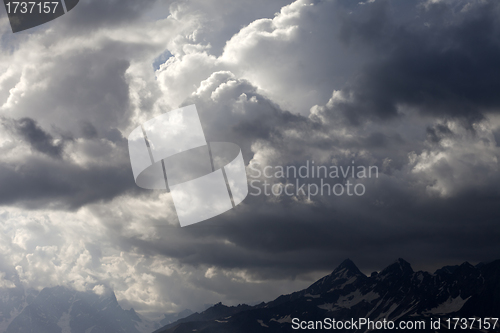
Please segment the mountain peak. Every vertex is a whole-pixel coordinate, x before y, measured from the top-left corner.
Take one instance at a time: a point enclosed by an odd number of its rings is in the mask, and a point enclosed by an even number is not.
[[[415,273],[408,262],[402,259],[398,259],[378,274],[374,274],[371,278],[353,274],[358,269],[351,260],[346,259],[331,274],[323,277],[307,288],[288,295],[283,295],[268,303],[262,303],[256,306],[248,306],[240,311],[240,306],[227,308],[226,311],[215,311],[181,320],[155,332],[156,333],[187,333],[195,331],[240,332],[244,333],[260,331],[260,327],[267,327],[269,331],[289,331],[290,324],[288,319],[297,314],[311,314],[311,318],[318,313],[318,309],[325,310],[339,321],[362,317],[385,317],[389,320],[399,320],[402,316],[424,318],[431,315],[442,320],[452,315],[467,317],[479,317],[500,312],[500,295],[494,292],[500,285],[500,261],[485,265],[479,274],[452,274],[443,277],[420,271]],[[471,266],[467,263],[460,266],[443,267],[442,272],[446,274],[453,269],[461,267],[468,270]],[[224,306],[220,303],[210,309]],[[248,322],[254,326],[241,324]]]
[[[456,271],[459,266],[457,265],[453,265],[455,266],[445,266],[441,268],[436,270],[434,273],[434,274],[439,275],[448,275],[452,274]]]
[[[470,268],[474,267],[473,265],[466,261],[464,262],[459,266],[462,267]]]
[[[349,259],[346,259],[333,271],[331,275],[340,275],[338,274],[347,275],[355,275],[362,274],[360,270],[358,268],[354,263],[354,262]]]
[[[455,272],[457,274],[466,274],[474,271],[477,270],[476,267],[475,267],[468,262],[465,262],[458,266]]]
[[[339,267],[352,268],[357,268],[353,261],[348,258],[344,260],[339,266]]]
[[[401,258],[400,258],[395,261],[395,262],[384,269],[379,275],[384,276],[388,274],[413,274],[414,272],[411,266],[408,262]]]
[[[396,263],[400,264],[400,265],[408,268],[408,266],[411,270],[411,264],[405,260],[401,258],[398,258],[396,261]]]

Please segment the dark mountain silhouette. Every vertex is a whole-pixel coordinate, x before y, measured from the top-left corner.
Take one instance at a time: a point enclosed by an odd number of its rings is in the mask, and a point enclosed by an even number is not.
[[[476,320],[467,330],[456,330],[452,327],[448,330],[446,318],[500,318],[500,260],[486,264],[472,265],[467,262],[457,266],[446,266],[438,270],[433,274],[421,271],[414,272],[410,264],[403,259],[399,259],[378,273],[374,272],[369,277],[362,273],[350,259],[343,262],[330,274],[322,278],[305,289],[288,295],[283,295],[272,301],[254,306],[240,305],[236,307],[228,307],[219,303],[201,313],[197,313],[163,327],[154,333],[213,332],[221,333],[228,332],[248,333],[269,332],[297,332],[292,327],[294,318],[298,318],[306,323],[320,321],[329,318],[339,321],[351,321],[351,319],[365,318],[374,321],[393,321],[397,329],[400,322],[410,322],[416,326],[418,321],[424,323],[426,327],[414,328],[412,332],[460,331],[479,332],[500,332],[500,322],[493,328],[494,319],[488,321],[490,326],[483,321]],[[338,332],[365,332],[369,331],[366,325],[357,329],[343,330],[334,330]],[[431,329],[431,319],[434,323],[440,320],[441,329]],[[393,332],[396,330],[379,329],[380,332]],[[473,322],[469,319],[468,326]]]

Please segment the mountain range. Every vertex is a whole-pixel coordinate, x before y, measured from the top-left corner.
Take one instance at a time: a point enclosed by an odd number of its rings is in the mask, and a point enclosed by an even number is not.
[[[0,332],[14,333],[152,333],[182,333],[186,332],[209,333],[225,333],[294,332],[299,328],[314,328],[318,331],[330,331],[333,325],[336,332],[367,332],[375,329],[380,332],[395,332],[388,327],[375,325],[393,322],[397,329],[401,323],[415,325],[411,331],[416,332],[500,332],[500,322],[493,326],[495,319],[500,317],[500,260],[474,266],[466,262],[456,266],[446,266],[433,273],[413,270],[409,263],[400,259],[379,272],[375,272],[368,276],[362,273],[350,259],[343,262],[332,272],[303,290],[279,297],[272,301],[252,306],[248,305],[228,306],[218,303],[197,314],[188,310],[175,314],[166,314],[162,320],[157,322],[150,321],[137,314],[134,309],[126,310],[119,305],[113,291],[108,291],[98,295],[92,292],[80,292],[62,286],[45,288],[40,291],[25,289],[18,285],[0,289]],[[466,330],[456,328],[454,318],[464,318],[468,320]],[[343,326],[356,321],[356,325],[347,329],[338,326],[341,321]],[[371,321],[373,326],[369,327],[367,322],[362,327],[359,318]],[[415,326],[422,322],[426,326]]]
[[[375,272],[368,276],[362,273],[351,260],[346,260],[330,274],[322,278],[304,290],[281,296],[270,302],[252,306],[243,305],[228,307],[219,303],[201,313],[197,313],[160,328],[154,333],[215,332],[219,333],[232,332],[246,333],[271,332],[295,332],[300,325],[322,331],[332,330],[325,319],[332,325],[332,320],[351,323],[360,318],[372,320],[372,326],[358,324],[346,330],[344,326],[336,326],[336,332],[366,332],[375,329],[380,332],[395,332],[387,321],[393,322],[396,329],[403,325],[412,325],[412,332],[438,332],[442,331],[471,332],[500,332],[500,323],[494,320],[500,317],[500,260],[474,266],[466,262],[456,266],[445,266],[432,274],[424,271],[415,272],[409,263],[402,259],[398,260],[379,272]],[[454,318],[466,318],[467,324],[459,321],[456,327]],[[467,330],[459,329],[461,324]],[[385,319],[386,326],[382,325]]]
[[[114,293],[109,291],[100,295],[90,292],[81,292],[60,286],[43,289],[39,292],[33,289],[24,290],[20,285],[13,288],[4,288],[0,290],[0,332],[11,333],[149,333],[159,327],[158,323],[151,322],[137,314],[134,309],[124,310],[118,303]]]

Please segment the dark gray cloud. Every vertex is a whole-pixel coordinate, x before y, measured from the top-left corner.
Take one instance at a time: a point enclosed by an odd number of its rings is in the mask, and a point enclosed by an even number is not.
[[[74,210],[90,203],[110,200],[124,193],[137,191],[133,180],[129,162],[127,142],[122,132],[131,122],[132,108],[129,93],[130,86],[125,74],[135,53],[122,50],[135,47],[126,43],[109,41],[91,51],[90,45],[55,55],[50,51],[41,51],[34,61],[37,69],[14,77],[3,88],[10,92],[10,98],[16,100],[12,106],[6,108],[3,124],[8,133],[12,133],[11,144],[3,151],[12,153],[11,159],[5,156],[0,161],[0,175],[3,185],[0,196],[0,205],[18,205],[31,209],[45,208]],[[29,64],[22,48],[9,69],[15,73],[17,66],[23,68]],[[31,149],[27,152],[21,149],[25,144]],[[27,84],[18,84],[21,77]],[[150,94],[144,100],[156,98]],[[128,53],[131,58],[123,57],[123,53]],[[55,160],[44,158],[40,153]],[[145,103],[140,103],[146,112]]]
[[[0,191],[0,204],[5,205],[20,205],[32,209],[43,207],[50,207],[54,209],[75,209],[92,202],[111,199],[125,192],[137,190],[133,181],[128,158],[127,143],[121,132],[115,128],[128,124],[130,111],[128,86],[123,76],[129,62],[96,56],[87,57],[80,55],[71,56],[65,61],[58,62],[60,70],[47,72],[45,89],[23,91],[21,100],[17,105],[17,113],[26,116],[19,119],[4,118],[3,125],[15,138],[21,140],[11,148],[15,149],[25,144],[30,148],[32,154],[0,160],[0,176],[3,185]],[[74,160],[74,155],[83,157],[88,162],[82,163]],[[39,152],[49,158],[38,156]],[[38,81],[36,76],[29,80]],[[36,75],[46,76],[42,72]]]
[[[148,242],[136,238],[124,240],[123,249],[138,248],[147,255],[159,254],[178,259],[182,263],[198,267],[204,265],[232,269],[246,269],[255,279],[280,279],[298,276],[307,271],[330,270],[346,257],[354,258],[365,270],[376,270],[391,262],[395,253],[400,254],[412,262],[417,268],[431,270],[443,263],[468,261],[473,262],[493,260],[499,251],[496,242],[500,229],[491,222],[499,217],[492,203],[485,203],[484,197],[472,201],[469,195],[456,199],[421,202],[403,191],[398,192],[400,198],[395,198],[396,190],[388,188],[384,196],[393,200],[381,207],[374,204],[374,198],[380,199],[380,195],[371,195],[370,199],[359,201],[339,199],[336,205],[319,204],[314,207],[299,206],[291,202],[275,204],[251,198],[238,211],[238,220],[234,216],[215,218],[203,224],[191,227],[187,230],[170,227],[158,227],[162,241]],[[471,213],[471,209],[484,211],[481,213]],[[359,209],[358,214],[351,211],[355,206]],[[341,206],[351,206],[350,210]]]
[[[102,165],[98,162],[84,167],[59,160],[49,160],[32,156],[21,163],[0,163],[0,180],[3,185],[0,191],[0,205],[18,205],[31,209],[38,209],[42,207],[54,209],[77,209],[84,205],[94,202],[107,201],[126,192],[135,193],[140,193],[136,188],[128,164],[110,166]]]
[[[88,122],[82,122],[81,129],[82,135],[84,138],[91,139],[96,138],[98,134],[96,129],[91,123],[87,121]]]
[[[355,80],[344,88],[343,92],[350,100],[334,104],[336,109],[340,109],[353,125],[368,119],[385,119],[397,116],[399,107],[404,106],[413,107],[424,115],[457,117],[471,122],[481,119],[487,112],[495,112],[499,109],[500,101],[497,92],[500,86],[500,68],[496,61],[500,56],[500,44],[497,37],[500,32],[500,5],[496,2],[462,1],[446,3],[442,2],[425,6],[412,1],[414,18],[403,23],[398,17],[400,12],[393,7],[400,7],[389,1],[378,1],[363,8],[364,12],[360,15],[347,15],[343,17],[340,37],[343,42],[365,52],[371,52],[372,61],[368,62]]]
[[[225,40],[261,12],[239,13],[225,26],[223,18],[233,18],[238,6],[222,11],[228,3],[213,2],[215,7],[179,2],[174,6],[176,24],[186,21],[187,28],[161,40],[173,27],[152,33],[140,23],[165,18],[166,11],[150,16],[158,4],[141,5],[125,1],[122,8],[116,1],[82,2],[57,25],[75,24],[69,39],[50,32],[29,44],[38,51],[21,53],[23,60],[13,63],[0,82],[3,112],[10,121],[11,136],[1,132],[0,203],[6,210],[2,235],[14,258],[28,258],[11,264],[22,268],[18,278],[31,284],[56,283],[42,273],[56,261],[67,265],[56,282],[79,283],[88,278],[111,286],[134,306],[189,306],[217,300],[254,301],[285,291],[279,285],[309,279],[330,270],[348,256],[366,271],[377,270],[401,256],[418,268],[429,269],[452,263],[488,261],[500,253],[497,203],[500,198],[498,135],[499,84],[498,3],[493,1],[425,2],[376,1],[362,5],[349,1],[297,1],[273,19],[260,20],[243,29],[222,49]],[[362,196],[271,197],[250,196],[234,210],[199,224],[180,229],[170,196],[136,188],[128,159],[126,136],[135,126],[162,112],[195,103],[208,141],[231,141],[241,146],[245,162],[298,167],[313,159],[318,166],[376,165],[380,178],[363,180],[367,193]],[[152,67],[161,53],[170,56],[155,74]],[[272,17],[273,5],[262,5],[262,16]],[[96,17],[76,16],[98,10]],[[306,184],[318,184],[318,179],[307,179]],[[213,53],[205,43],[214,41]],[[22,216],[13,214],[19,206]],[[219,23],[210,30],[209,22]],[[161,301],[150,295],[163,295]]]
[[[392,261],[395,253],[410,260],[418,268],[431,270],[447,262],[493,260],[499,249],[494,241],[500,230],[492,221],[497,219],[499,214],[493,203],[500,198],[498,174],[488,172],[486,179],[476,176],[484,172],[482,164],[466,170],[478,180],[463,179],[464,186],[452,197],[429,195],[426,191],[435,181],[410,172],[407,168],[409,154],[416,149],[429,149],[443,139],[460,137],[461,133],[453,133],[448,125],[439,123],[429,127],[421,126],[421,142],[412,143],[407,133],[369,127],[354,130],[345,136],[334,132],[342,126],[325,124],[284,111],[260,94],[247,81],[235,82],[229,86],[223,80],[212,88],[187,101],[186,104],[196,103],[209,141],[227,140],[238,143],[243,149],[247,163],[266,148],[272,150],[268,165],[303,165],[306,160],[327,161],[324,165],[336,164],[346,166],[354,159],[358,165],[378,165],[381,178],[366,183],[367,193],[362,197],[317,196],[310,201],[282,196],[273,200],[263,196],[256,197],[250,196],[234,211],[193,226],[181,229],[172,226],[158,227],[159,241],[144,241],[140,237],[124,238],[118,235],[118,242],[126,250],[136,248],[148,256],[162,255],[196,267],[213,266],[228,269],[245,269],[256,279],[279,279],[297,276],[306,271],[328,270],[347,257],[352,258],[366,270],[375,270]],[[386,169],[383,161],[389,157],[397,162]],[[226,97],[215,102],[211,99],[215,91]],[[443,162],[444,172],[455,173],[452,167]],[[263,148],[251,148],[257,142],[262,142]],[[342,151],[350,151],[350,156],[342,156]],[[319,180],[304,180],[311,185]]]
[[[13,130],[23,139],[29,143],[29,144],[34,150],[58,159],[62,158],[62,155],[64,147],[64,141],[56,142],[53,136],[45,131],[37,124],[35,120],[26,117],[18,120],[13,120],[9,122]]]
[[[232,141],[241,145],[247,162],[268,150],[270,157],[265,161],[285,165],[299,165],[309,158],[347,166],[353,158],[357,163],[378,165],[382,177],[367,185],[367,194],[361,198],[331,197],[314,198],[311,204],[282,197],[274,201],[250,196],[236,213],[215,218],[205,223],[180,230],[170,227],[158,228],[163,242],[153,243],[134,238],[122,240],[123,247],[136,246],[149,255],[162,254],[195,266],[212,265],[229,269],[248,269],[259,278],[281,278],[316,269],[327,270],[346,257],[354,258],[365,269],[379,269],[397,256],[408,258],[417,268],[431,269],[447,262],[493,260],[500,250],[494,241],[500,230],[492,221],[498,219],[498,212],[492,203],[499,199],[499,175],[481,160],[485,156],[495,157],[498,153],[491,150],[493,142],[474,129],[490,123],[484,118],[498,103],[494,89],[498,86],[494,58],[498,51],[495,35],[497,30],[497,3],[475,4],[467,11],[457,11],[457,5],[444,4],[412,7],[409,11],[420,16],[411,21],[401,20],[391,1],[366,5],[363,15],[344,16],[342,33],[336,36],[356,52],[369,52],[371,59],[341,92],[345,98],[335,98],[309,118],[287,112],[261,94],[247,80],[239,80],[224,72],[214,73],[185,105],[196,103],[209,141]],[[424,156],[437,156],[421,174],[411,164],[412,153],[419,157],[424,168]],[[443,185],[452,195],[431,194],[448,177],[456,179]]]
[[[56,23],[66,26],[66,33],[77,34],[87,33],[101,29],[112,28],[116,28],[124,24],[130,24],[135,21],[140,20],[143,14],[152,8],[159,1],[155,0],[149,0],[138,2],[130,0],[117,0],[103,1],[89,0],[80,2],[73,10],[78,10],[78,14],[72,15],[66,15]]]

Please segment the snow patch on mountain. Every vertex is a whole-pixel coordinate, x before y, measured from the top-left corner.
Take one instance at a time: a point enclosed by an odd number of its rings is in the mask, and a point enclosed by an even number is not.
[[[24,303],[21,307],[13,309],[9,314],[11,316],[8,318],[6,318],[1,321],[0,322],[0,332],[5,332],[10,324],[24,309],[27,305],[27,304],[25,301]]]
[[[70,322],[70,314],[72,306],[68,310],[68,311],[63,313],[61,317],[57,323],[57,327],[58,326],[62,329],[61,333],[71,333]]]
[[[281,317],[281,318],[277,320],[273,318],[272,317],[271,321],[275,321],[279,323],[291,323],[292,321],[292,319],[290,315],[286,315],[288,316]]]
[[[454,312],[459,311],[470,297],[464,299],[463,300],[461,296],[457,296],[456,298],[452,298],[452,297],[449,298],[444,302],[438,306],[429,310],[425,313],[432,314],[445,314]]]
[[[264,324],[263,320],[259,319],[256,321],[263,327],[267,327],[265,328],[270,327],[268,326],[265,324]]]
[[[332,310],[337,308],[336,304],[334,303],[324,303],[326,304],[318,305],[318,308],[323,309],[328,311],[332,311]]]

